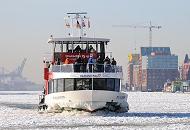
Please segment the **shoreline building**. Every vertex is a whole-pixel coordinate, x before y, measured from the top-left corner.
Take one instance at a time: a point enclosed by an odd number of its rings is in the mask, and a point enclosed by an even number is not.
[[[174,92],[172,93],[179,92],[190,92],[190,81],[175,80],[175,81],[170,82],[166,82],[164,86],[164,92]]]
[[[140,57],[140,54],[132,54],[132,53],[128,55],[128,60],[127,71],[127,75],[128,73],[127,78],[128,90],[136,91],[139,90],[140,74],[140,69],[141,71],[140,66],[140,61],[139,63],[140,59],[139,61]]]
[[[181,68],[181,78],[183,81],[186,80],[190,80],[190,60],[187,54],[186,55],[184,61]]]
[[[142,91],[162,91],[164,86],[164,83],[169,80],[172,81],[176,79],[179,75],[178,68],[178,56],[176,55],[171,54],[170,48],[168,47],[141,47],[141,51],[140,66],[141,69],[140,74],[142,79],[141,88]]]

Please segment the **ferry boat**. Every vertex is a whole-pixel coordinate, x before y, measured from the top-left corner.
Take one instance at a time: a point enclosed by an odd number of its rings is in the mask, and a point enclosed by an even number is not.
[[[127,102],[127,94],[121,91],[121,81],[123,76],[122,67],[110,62],[106,52],[106,47],[109,43],[110,39],[103,38],[87,37],[84,30],[90,28],[89,17],[86,16],[87,13],[67,13],[66,21],[66,25],[73,33],[74,28],[79,31],[79,37],[75,36],[71,33],[69,33],[69,36],[64,38],[54,38],[52,35],[48,41],[48,42],[52,47],[52,60],[44,59],[44,96],[41,96],[40,100],[39,109],[43,108],[49,110],[56,108],[54,107],[64,110],[76,109],[88,111],[92,112],[101,109],[107,109],[111,111],[126,112],[130,109]],[[70,20],[72,22],[67,22]]]

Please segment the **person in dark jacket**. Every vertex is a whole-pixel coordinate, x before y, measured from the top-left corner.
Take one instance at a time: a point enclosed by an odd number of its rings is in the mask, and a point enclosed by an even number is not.
[[[82,59],[80,55],[79,55],[75,62],[75,72],[80,72],[80,68],[82,64]]]
[[[82,71],[85,72],[86,72],[87,68],[88,59],[87,58],[84,54],[82,57]]]
[[[116,65],[117,63],[113,57],[112,60],[111,64],[113,65]]]
[[[111,61],[112,66],[112,70],[114,73],[116,69],[116,65],[117,63],[113,57],[112,59],[112,63]]]
[[[79,45],[78,44],[74,51],[75,52],[81,52],[81,49]]]
[[[111,62],[110,63],[110,59],[107,55],[106,58],[104,60],[104,64],[110,64]]]
[[[103,71],[104,66],[104,62],[102,58],[99,56],[98,57],[96,62],[97,64],[96,63],[97,69],[98,72],[103,72],[104,70]]]
[[[110,63],[111,65],[110,58],[107,56],[104,60],[105,70],[106,72],[110,72],[111,71],[111,67]]]

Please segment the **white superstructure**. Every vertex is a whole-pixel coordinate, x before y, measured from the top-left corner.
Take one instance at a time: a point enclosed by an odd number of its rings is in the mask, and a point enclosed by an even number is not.
[[[44,60],[44,76],[45,86],[44,90],[45,96],[41,99],[41,104],[45,103],[48,109],[48,110],[56,108],[65,109],[65,110],[72,109],[83,109],[89,111],[95,111],[99,109],[108,109],[112,111],[128,111],[127,94],[122,92],[121,91],[121,80],[123,76],[122,67],[117,65],[115,59],[109,59],[106,55],[106,51],[105,47],[110,40],[103,38],[95,38],[85,37],[82,30],[79,37],[72,37],[72,36],[64,38],[55,38],[51,36],[47,43],[52,44],[53,48],[52,61]],[[68,17],[76,20],[77,27],[81,30],[86,27],[85,22],[86,17],[89,20],[86,16],[80,16],[83,14],[77,13],[68,13],[73,14],[77,15],[73,18],[70,16]],[[67,26],[74,26],[67,23]]]

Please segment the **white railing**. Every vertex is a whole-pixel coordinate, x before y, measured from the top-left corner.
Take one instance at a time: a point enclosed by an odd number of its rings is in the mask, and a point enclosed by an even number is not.
[[[49,69],[53,72],[74,72],[74,66],[71,64],[67,64],[69,65],[52,65],[51,69]]]
[[[96,73],[118,73],[122,72],[122,66],[113,65],[107,64],[106,65],[102,64],[65,64],[61,65],[51,65],[50,67],[50,71],[53,72],[59,72],[72,73],[76,72],[81,73],[91,72]]]

